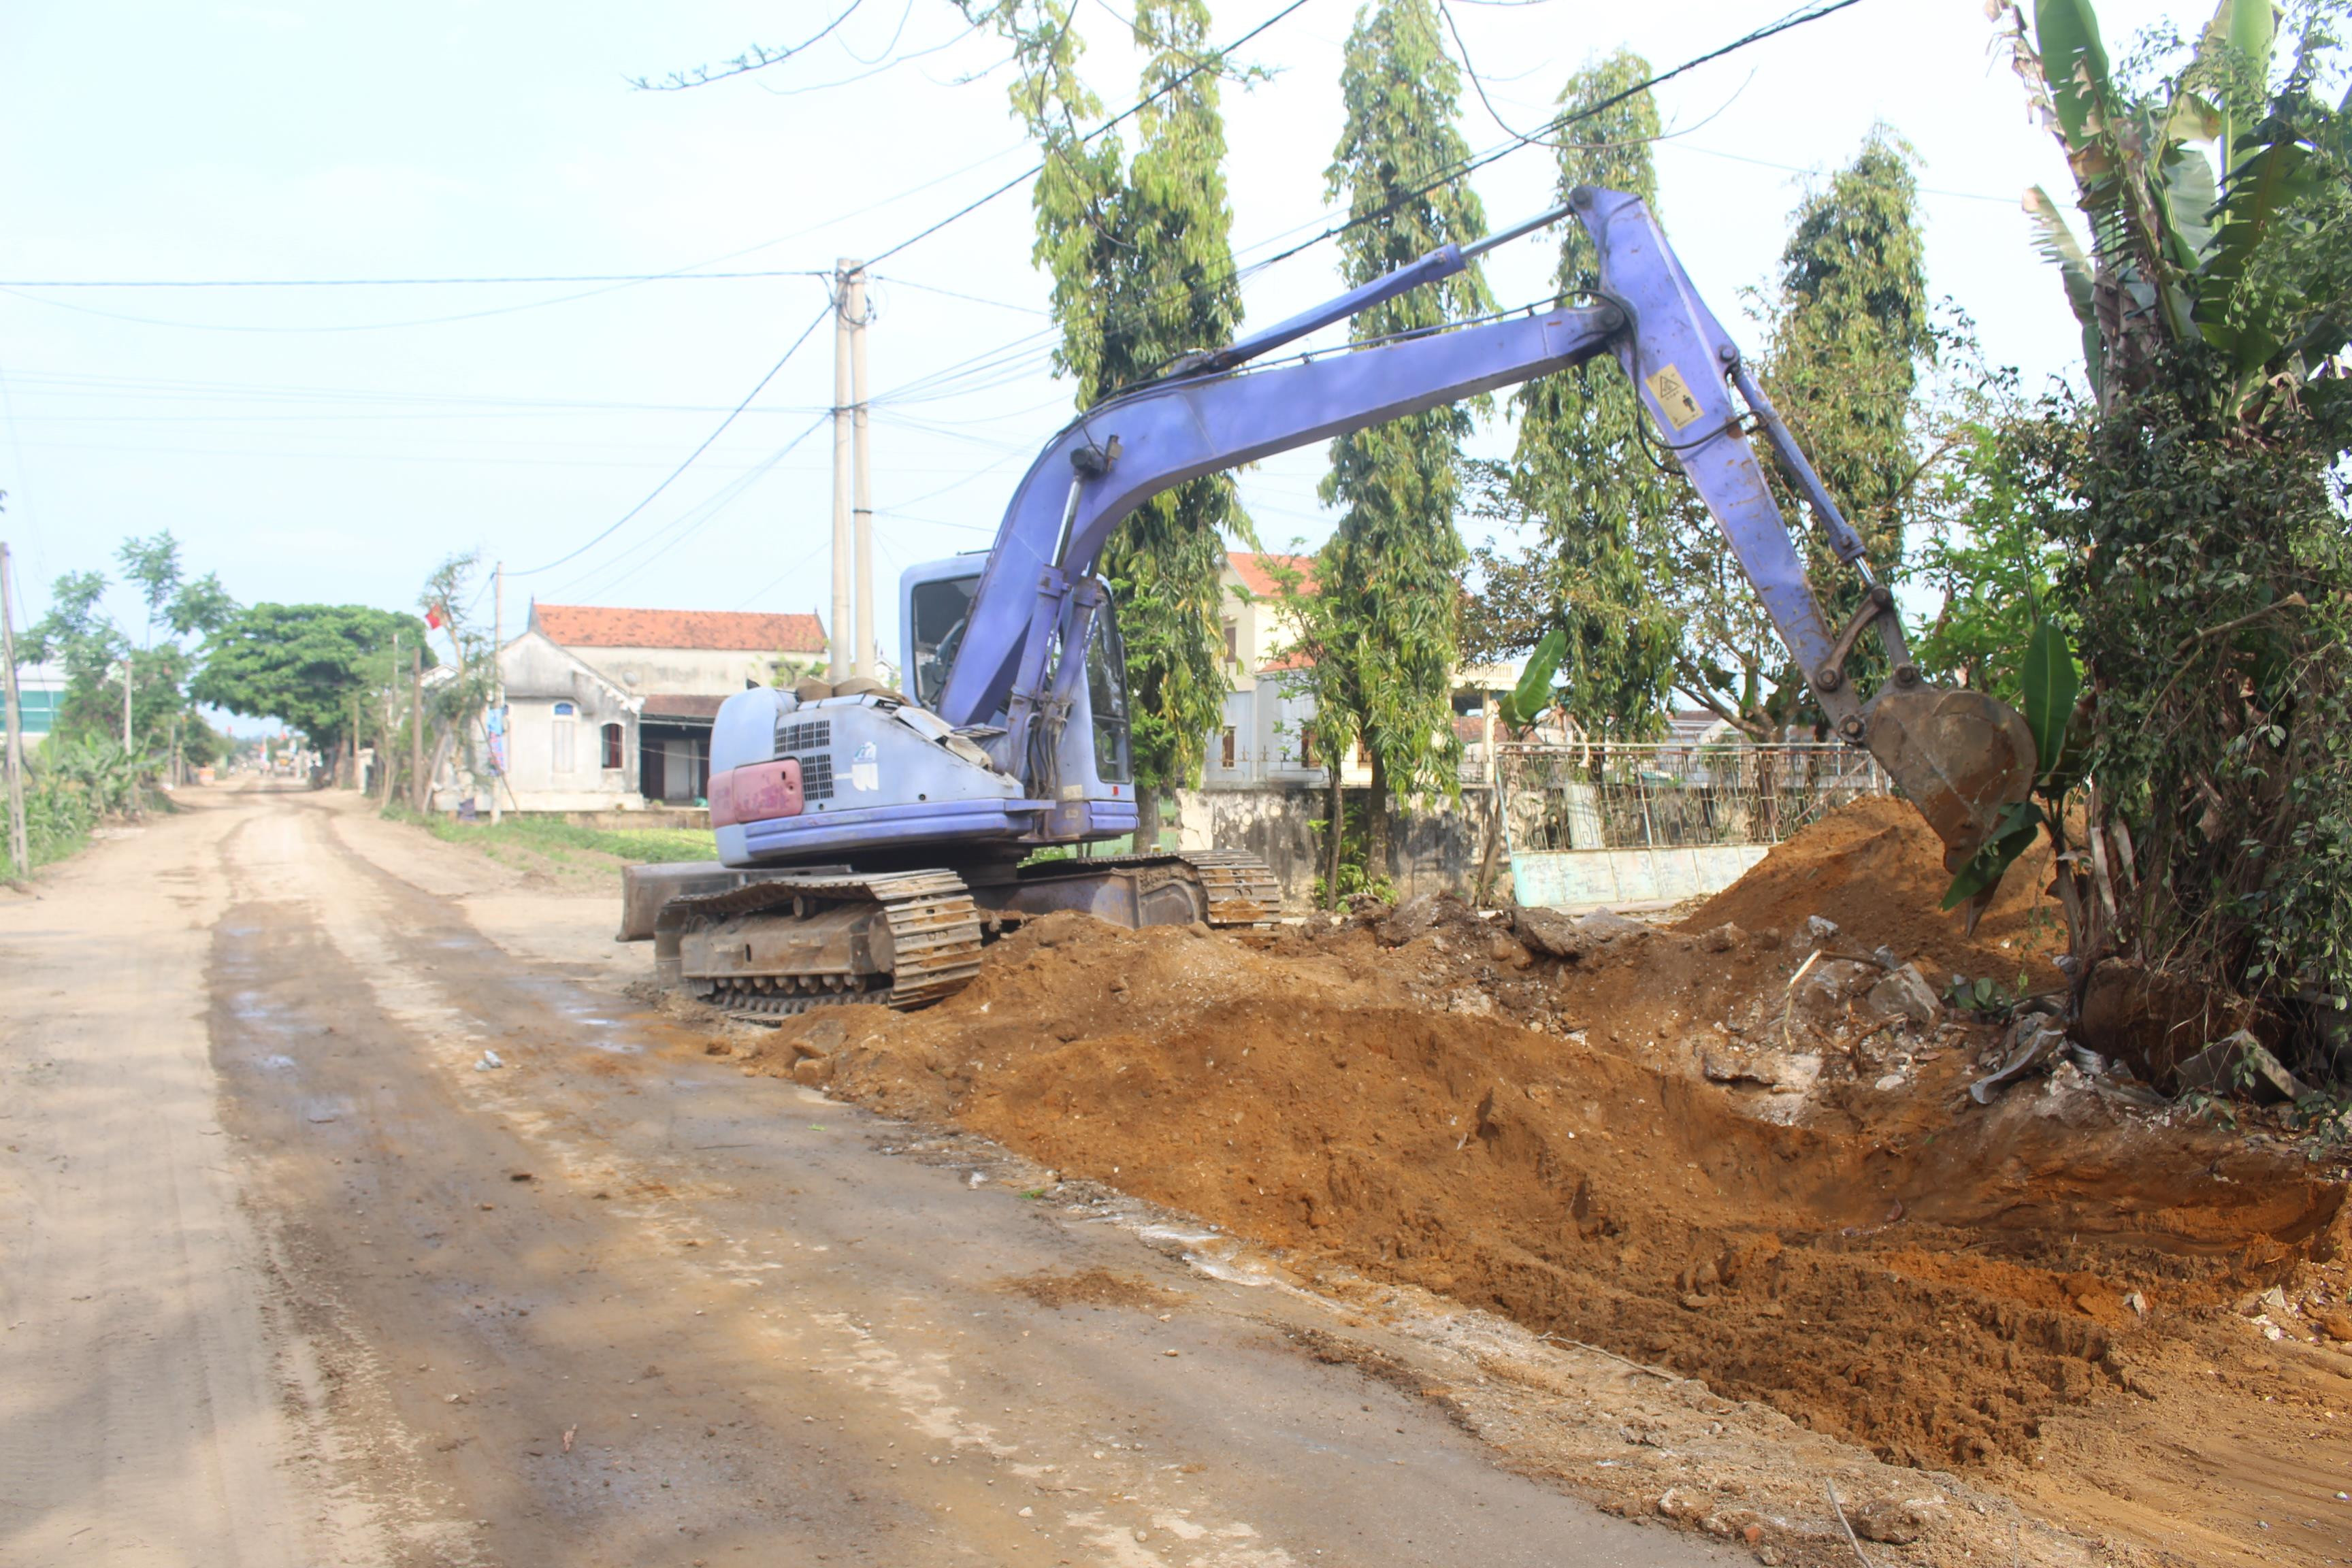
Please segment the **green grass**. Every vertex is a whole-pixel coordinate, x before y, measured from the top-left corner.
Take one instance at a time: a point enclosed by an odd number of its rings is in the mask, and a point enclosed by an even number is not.
[[[551,817],[515,816],[493,826],[486,818],[470,824],[443,814],[423,816],[395,805],[384,815],[420,826],[445,841],[475,847],[507,864],[525,863],[532,857],[567,866],[580,866],[583,856],[609,858],[613,861],[634,864],[716,859],[715,834],[706,830],[649,828],[621,831],[583,827]]]

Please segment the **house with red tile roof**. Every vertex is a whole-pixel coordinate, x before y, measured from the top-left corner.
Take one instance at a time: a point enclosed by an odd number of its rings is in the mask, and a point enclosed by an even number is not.
[[[723,698],[751,687],[791,683],[824,665],[828,642],[816,615],[657,609],[533,604],[524,631],[499,649],[499,666],[507,698],[507,802],[510,809],[563,811],[626,809],[647,805],[699,805],[708,791],[709,734]]]

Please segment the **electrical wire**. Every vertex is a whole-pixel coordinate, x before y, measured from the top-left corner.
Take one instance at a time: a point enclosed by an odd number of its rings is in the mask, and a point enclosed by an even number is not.
[[[785,458],[832,420],[829,409],[793,437],[789,441],[660,530],[606,562],[589,568],[552,590],[568,595],[575,594],[593,601],[653,561],[687,542],[782,465]]]
[[[836,312],[831,299],[745,396],[672,471],[628,511],[578,548],[544,564],[509,574],[520,577],[536,575],[569,562],[597,545],[643,511],[699,458],[775,377],[824,321]]]
[[[1222,69],[1226,57],[1304,7],[1309,0],[1289,0],[1280,10],[1152,92],[1077,138],[1076,146],[1086,145],[1181,88],[1206,70]],[[868,258],[868,266],[883,261],[964,218],[1043,172],[1046,165],[1042,161],[1015,178],[997,187],[962,207]]]
[[[1505,130],[1513,139],[1463,160],[1457,167],[1373,210],[1328,225],[1298,243],[1236,269],[1231,279],[1179,288],[1127,308],[1136,313],[1159,310],[1244,280],[1358,227],[1387,216],[1406,203],[1458,180],[1528,145],[1557,145]],[[1049,329],[996,347],[879,395],[874,403],[927,401],[991,390],[1027,374],[1027,362],[1050,356],[1054,331]],[[1706,64],[1860,4],[1862,0],[1827,0],[1787,14],[1719,47],[1685,61],[1594,104],[1562,112],[1542,129],[1548,134],[1599,114],[1631,97]],[[922,232],[930,233],[1001,195],[1006,185]],[[1724,111],[1720,109],[1689,130],[1696,130]],[[1302,224],[1286,232],[1294,234],[1307,226]]]
[[[664,81],[656,84],[645,78],[635,79],[629,83],[640,90],[656,91],[685,90],[746,74],[796,57],[835,32],[860,9],[865,0],[851,0],[848,5],[803,42],[772,52],[756,43],[715,75],[708,67],[696,68],[693,72],[674,72]]]
[[[0,279],[0,289],[159,289],[559,285],[717,280],[831,276],[830,269],[774,269],[704,272],[677,269],[665,272],[622,274],[520,275],[470,277],[320,278],[296,279]]]

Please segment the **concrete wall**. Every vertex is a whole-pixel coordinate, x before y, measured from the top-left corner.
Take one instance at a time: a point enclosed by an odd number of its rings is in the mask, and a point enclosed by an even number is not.
[[[1326,790],[1272,787],[1181,791],[1175,796],[1179,847],[1244,849],[1271,866],[1282,888],[1285,909],[1300,911],[1312,904],[1318,837],[1309,824],[1323,817],[1328,799]],[[1398,813],[1391,819],[1391,877],[1401,899],[1443,890],[1470,897],[1483,848],[1484,798],[1468,793],[1459,805],[1443,802],[1422,810]],[[1370,792],[1351,788],[1344,792],[1350,807],[1360,812]],[[1498,855],[1497,897],[1508,897],[1508,873]]]

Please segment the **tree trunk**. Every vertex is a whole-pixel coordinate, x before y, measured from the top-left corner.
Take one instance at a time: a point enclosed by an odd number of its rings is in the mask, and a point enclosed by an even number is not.
[[[1488,905],[1500,834],[1501,801],[1499,774],[1490,777],[1484,847],[1479,869],[1474,889],[1474,904],[1481,909]]]
[[[1158,787],[1139,784],[1134,787],[1139,823],[1134,837],[1134,850],[1139,853],[1154,853],[1160,850],[1161,843],[1162,793]]]
[[[423,814],[431,814],[434,784],[450,754],[455,740],[454,730],[445,726],[436,738],[430,763],[423,778],[416,782],[418,810]]]
[[[1339,754],[1336,749],[1328,748],[1334,760],[1327,763],[1328,784],[1328,825],[1326,853],[1326,909],[1335,910],[1339,908],[1339,887],[1345,831],[1343,776],[1337,759]]]
[[[1381,752],[1375,748],[1371,753],[1370,790],[1367,805],[1367,834],[1366,877],[1368,883],[1391,878],[1390,853],[1389,795],[1386,771]]]

